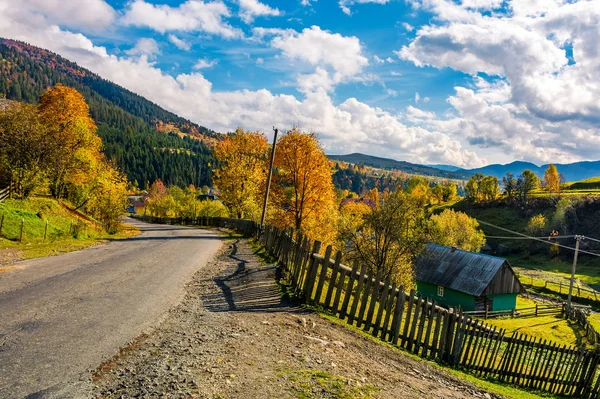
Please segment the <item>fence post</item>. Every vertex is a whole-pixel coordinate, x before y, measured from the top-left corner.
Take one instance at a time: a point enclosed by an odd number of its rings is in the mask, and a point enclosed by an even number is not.
[[[20,231],[20,235],[19,242],[22,242],[23,237],[24,223],[24,218],[22,218],[22,221]]]
[[[317,254],[319,254],[321,252],[322,242],[320,241],[315,241],[314,243],[314,247],[312,253]]]
[[[486,304],[485,307],[485,319],[489,318],[488,317],[489,308],[489,304]]]
[[[44,233],[44,238],[43,240],[45,241],[47,236],[48,224],[48,220],[46,220],[45,228]]]
[[[1,219],[0,220],[0,237],[2,237],[2,232],[4,220],[5,215],[2,215]]]

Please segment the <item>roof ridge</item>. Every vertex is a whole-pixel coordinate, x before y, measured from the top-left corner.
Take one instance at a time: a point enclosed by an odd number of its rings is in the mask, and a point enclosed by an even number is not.
[[[455,251],[459,251],[465,253],[470,254],[487,257],[493,258],[509,262],[506,258],[483,253],[480,252],[468,251],[456,247]],[[451,250],[452,247],[437,244],[433,243],[427,243],[426,246],[437,247],[439,248]]]

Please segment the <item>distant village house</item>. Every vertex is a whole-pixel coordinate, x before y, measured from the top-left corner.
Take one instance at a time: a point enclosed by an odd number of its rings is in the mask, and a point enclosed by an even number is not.
[[[416,270],[417,290],[419,294],[447,307],[460,308],[465,311],[485,310],[487,305],[489,311],[510,310],[516,308],[516,298],[519,293],[526,293],[524,289],[509,263],[506,259],[484,254],[465,251],[450,247],[428,244],[426,248],[416,262]]]

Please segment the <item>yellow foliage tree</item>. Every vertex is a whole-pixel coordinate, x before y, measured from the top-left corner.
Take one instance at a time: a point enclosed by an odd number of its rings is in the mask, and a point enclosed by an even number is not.
[[[275,186],[272,192],[272,203],[277,207],[276,216],[271,222],[282,227],[291,227],[304,232],[312,239],[316,239],[329,244],[336,242],[337,232],[335,228],[337,224],[338,211],[335,202],[335,196],[330,163],[315,135],[303,133],[295,129],[286,133],[278,144],[275,156]]]
[[[451,209],[447,209],[438,215],[433,215],[430,219],[429,231],[432,242],[440,245],[449,246],[453,246],[468,251],[479,252],[485,243],[485,236],[476,219],[470,217],[466,214],[462,212],[456,212]]]
[[[556,193],[560,192],[560,176],[556,167],[554,164],[550,164],[546,170],[544,174],[543,181],[543,185],[547,191],[552,193]]]
[[[230,210],[233,216],[240,218],[246,218],[256,220],[260,217],[263,188],[266,181],[266,177],[268,146],[267,138],[263,133],[246,131],[238,129],[234,134],[230,135],[224,140],[215,145],[215,155],[221,165],[215,172],[214,184],[219,190],[219,197]]]
[[[48,175],[50,182],[50,189],[54,197],[60,198],[65,195],[66,184],[82,185],[89,180],[89,173],[101,159],[100,149],[102,144],[100,137],[96,135],[97,128],[89,113],[89,107],[82,96],[77,90],[61,85],[57,85],[44,93],[40,98],[39,113],[42,121],[48,129],[48,153],[50,160]]]
[[[364,214],[358,222],[341,232],[340,237],[348,249],[347,256],[348,261],[356,261],[367,266],[373,273],[380,273],[383,279],[389,279],[408,289],[414,287],[413,262],[425,245],[425,218],[424,209],[418,205],[412,197],[401,190],[383,195],[379,206],[370,212]]]

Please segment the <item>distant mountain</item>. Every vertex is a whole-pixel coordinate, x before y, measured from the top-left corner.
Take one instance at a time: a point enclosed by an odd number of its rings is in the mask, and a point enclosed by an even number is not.
[[[462,170],[461,168],[453,165],[439,164],[434,164],[428,165],[430,164],[426,165],[423,166],[426,166],[431,167],[442,170],[452,172],[454,172]]]
[[[407,173],[453,179],[468,179],[472,174],[472,173],[464,171],[455,172],[429,166],[410,163],[405,161],[399,161],[387,158],[383,158],[359,153],[352,153],[354,154],[340,155],[328,155],[329,159],[356,164],[360,164],[377,168],[389,170],[397,170]]]
[[[211,147],[221,135],[166,110],[148,100],[105,79],[52,52],[20,42],[0,38],[0,96],[11,100],[35,103],[46,89],[58,83],[75,88],[84,96],[90,107],[90,112],[99,128],[98,133],[103,140],[105,154],[125,171],[132,182],[137,181],[141,187],[160,178],[167,184],[185,186],[192,184],[199,186],[211,184],[211,167],[215,162]]]
[[[481,173],[485,175],[491,175],[501,179],[507,172],[512,173],[517,176],[527,169],[532,171],[542,178],[549,164],[538,166],[529,162],[517,161],[507,164],[493,164],[478,168],[472,169],[463,169],[455,166],[442,164],[438,165],[422,165],[386,158],[377,157],[359,153],[355,153],[344,155],[328,155],[329,159],[342,161],[357,164],[361,164],[377,168],[391,170],[398,170],[406,173],[440,177],[445,178],[466,180],[476,173]],[[567,182],[574,182],[600,176],[600,161],[586,161],[568,164],[555,164],[560,174],[561,172]]]
[[[521,161],[515,161],[508,164],[491,164],[483,167],[471,169],[459,169],[464,172],[472,175],[476,173],[481,173],[485,175],[491,175],[496,177],[501,178],[507,173],[512,173],[516,176],[521,174],[525,170],[529,169],[539,176],[544,174],[544,170],[532,163]]]
[[[490,175],[495,176],[500,179],[508,172],[512,173],[516,176],[520,175],[523,171],[527,169],[532,171],[542,178],[549,164],[538,166],[530,162],[516,161],[505,165],[497,164],[488,165],[484,167],[473,169],[460,169],[459,171],[470,174],[481,173],[485,175]],[[567,164],[555,164],[559,172],[562,173],[567,182],[571,182],[583,180],[598,176],[600,176],[600,161],[586,161]]]

